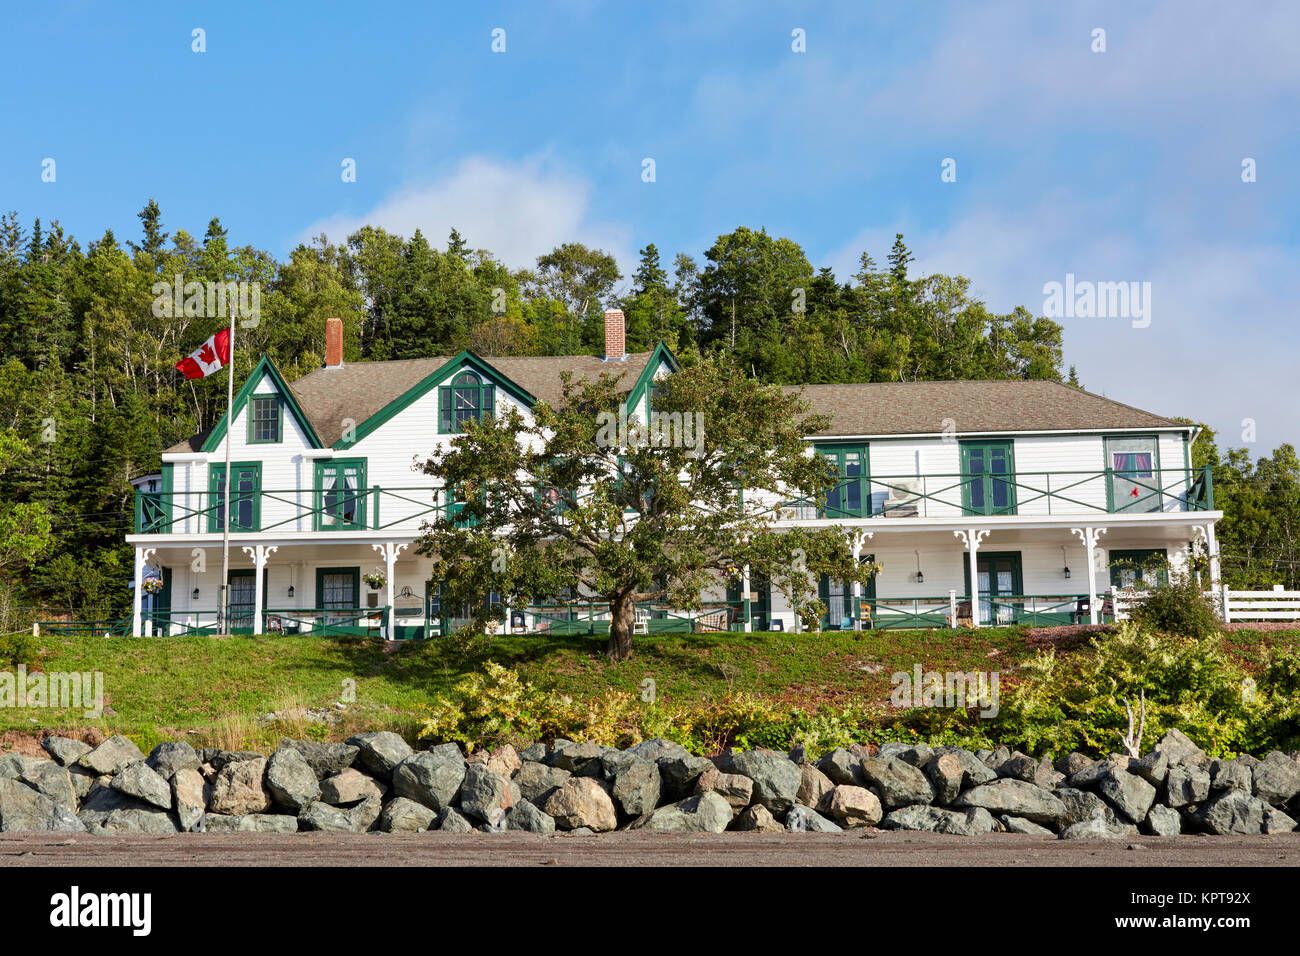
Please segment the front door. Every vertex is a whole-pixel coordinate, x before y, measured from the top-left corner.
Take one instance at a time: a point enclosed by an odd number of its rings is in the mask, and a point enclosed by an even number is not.
[[[156,636],[168,636],[170,632],[171,600],[172,582],[172,569],[168,567],[162,567],[159,572],[163,587],[157,593],[144,595],[146,603],[145,612],[146,619],[151,622],[151,633]]]
[[[994,442],[961,442],[963,501],[966,515],[1008,515],[1016,513],[1013,446],[1011,441]]]
[[[827,630],[853,630],[859,617],[859,602],[854,600],[852,583],[832,579],[823,574],[819,580],[819,596],[826,608],[822,621],[822,629]],[[874,578],[866,583],[862,590],[862,598],[870,606],[875,597]],[[860,559],[864,562],[874,562],[874,555],[865,555]]]
[[[359,627],[360,591],[360,580],[359,567],[345,568],[317,568],[317,607],[320,611],[322,624],[326,626],[337,624],[341,626]]]
[[[1017,605],[1007,599],[1022,594],[1022,575],[1021,556],[1019,552],[990,552],[977,555],[978,590],[979,594],[978,623],[982,625],[1010,625],[1016,622]],[[967,562],[966,567],[966,590],[970,593],[969,566]]]
[[[254,616],[255,608],[255,571],[251,569],[232,569],[229,573],[229,618],[227,633],[256,633],[261,627],[255,628]],[[265,592],[266,578],[263,582]]]

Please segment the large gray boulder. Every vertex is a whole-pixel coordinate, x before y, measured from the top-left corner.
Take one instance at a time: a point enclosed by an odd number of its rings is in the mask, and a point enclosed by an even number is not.
[[[1176,729],[1170,729],[1157,745],[1156,749],[1164,753],[1169,767],[1187,766],[1203,764],[1206,760],[1206,753],[1180,731]]]
[[[263,783],[267,760],[260,756],[254,759],[227,762],[213,780],[208,809],[213,813],[233,815],[244,815],[268,812],[272,805],[272,800]]]
[[[899,759],[919,769],[923,768],[933,756],[933,750],[925,743],[916,743],[890,742],[881,745],[876,756],[881,759]]]
[[[1157,803],[1152,805],[1145,820],[1140,828],[1145,833],[1156,836],[1177,836],[1181,833],[1182,825],[1181,816],[1178,811]]]
[[[1117,769],[1113,769],[1098,782],[1098,792],[1118,813],[1123,821],[1133,824],[1139,824],[1144,820],[1156,796],[1156,788],[1146,780],[1135,774]]]
[[[1129,766],[1129,772],[1136,774],[1157,788],[1164,784],[1169,770],[1168,755],[1163,751],[1157,749],[1143,757],[1132,761]]]
[[[129,738],[121,735],[114,735],[78,759],[77,764],[101,774],[116,774],[130,764],[145,761],[145,756]]]
[[[1266,757],[1253,771],[1253,794],[1272,806],[1282,807],[1300,793],[1300,764],[1279,751],[1272,751]]]
[[[506,828],[539,834],[550,834],[555,832],[556,828],[555,820],[528,801],[521,798],[508,812],[505,819]]]
[[[319,781],[353,766],[360,753],[360,748],[352,744],[293,740],[285,738],[280,741],[279,748],[290,748],[298,751],[312,769]]]
[[[696,779],[695,793],[714,792],[724,798],[733,810],[739,810],[750,804],[753,793],[754,782],[748,777],[738,774],[723,773],[715,768],[709,768]]]
[[[300,752],[292,748],[279,748],[268,762],[266,772],[266,785],[274,801],[281,806],[296,812],[306,805],[321,799],[321,788],[315,773]]]
[[[373,796],[382,797],[388,790],[382,783],[354,768],[348,767],[320,781],[320,800],[333,806],[340,807],[352,806]]]
[[[0,778],[0,832],[39,831],[80,832],[86,829],[70,807],[62,805],[18,780],[10,778]]]
[[[423,804],[405,797],[397,796],[384,807],[380,820],[379,829],[385,832],[423,832],[432,827],[436,812]]]
[[[62,766],[67,767],[77,762],[80,757],[90,752],[93,748],[81,741],[63,737],[47,737],[41,741],[42,748],[56,761]]]
[[[924,768],[924,772],[932,787],[936,804],[947,805],[957,798],[961,791],[965,773],[957,756],[952,753],[941,753],[933,756]]]
[[[612,778],[611,795],[618,810],[626,816],[636,818],[653,811],[659,803],[662,785],[659,769],[654,761],[632,757],[623,763]],[[542,796],[543,802],[551,790],[547,790]]]
[[[1041,825],[1056,828],[1063,824],[1068,816],[1068,811],[1064,803],[1056,796],[1032,784],[1012,779],[1001,779],[963,792],[953,804],[954,809],[967,809],[981,807],[997,815],[1006,814],[1023,817]]]
[[[985,808],[972,808],[962,811],[924,805],[911,805],[890,812],[881,823],[881,829],[925,831],[962,836],[972,836],[994,832],[996,824],[991,814]]]
[[[880,822],[883,816],[883,809],[879,800],[874,793],[865,788],[848,785],[838,785],[823,795],[816,809],[833,820],[846,829],[870,826],[874,826]]]
[[[388,779],[397,766],[413,754],[413,750],[400,735],[389,731],[379,731],[354,736],[347,739],[346,743],[358,748],[360,761],[373,775]]]
[[[353,821],[349,816],[347,811],[337,808],[323,802],[317,801],[301,809],[298,816],[299,829],[304,831],[353,832]]]
[[[701,774],[715,766],[714,762],[704,758],[685,753],[662,756],[656,759],[656,765],[660,773],[661,785],[661,799],[675,801],[690,795],[694,791],[695,782]]]
[[[1291,832],[1297,829],[1297,821],[1286,813],[1279,809],[1265,803],[1263,814],[1264,818],[1262,832],[1266,834],[1287,832]]]
[[[679,743],[662,738],[654,738],[639,743],[629,748],[624,752],[645,760],[657,761],[661,758],[678,758],[690,756],[689,751]]]
[[[1004,814],[998,819],[1005,832],[1010,833],[1042,837],[1055,837],[1054,833],[1050,830],[1024,818]]]
[[[1069,840],[1127,839],[1138,835],[1138,828],[1130,824],[1116,823],[1108,823],[1104,817],[1098,816],[1093,818],[1066,826],[1058,834],[1059,839]]]
[[[1105,758],[1096,761],[1072,775],[1068,779],[1068,787],[1076,789],[1089,789],[1094,788],[1100,784],[1101,780],[1116,771],[1126,772],[1133,759],[1125,755],[1111,754]]]
[[[204,817],[206,806],[205,783],[201,774],[196,769],[182,769],[176,771],[169,783],[178,823],[181,830],[187,832],[193,830]]]
[[[1120,822],[1114,811],[1109,804],[1096,794],[1091,792],[1067,787],[1056,790],[1054,794],[1066,806],[1067,814],[1062,823],[1068,825],[1089,820],[1099,815],[1109,824],[1116,824]]]
[[[779,823],[765,807],[755,804],[746,808],[736,815],[729,829],[740,831],[765,832],[785,832],[785,827]]]
[[[151,807],[146,808],[124,808],[113,810],[101,818],[86,825],[86,831],[94,835],[105,835],[117,833],[136,833],[156,835],[167,835],[179,832],[179,826],[174,814]]]
[[[1211,779],[1210,788],[1212,793],[1224,790],[1235,789],[1251,794],[1253,790],[1253,769],[1250,763],[1239,758],[1228,760],[1213,760],[1209,766]]]
[[[802,774],[798,766],[787,758],[786,754],[773,750],[755,749],[742,752],[729,752],[718,759],[718,768],[726,773],[743,775],[753,781],[752,801],[763,805],[775,815],[780,815],[796,804],[798,792],[802,782]]]
[[[29,759],[24,761],[16,778],[43,794],[61,806],[75,812],[77,797],[72,777],[68,770],[54,760],[40,759]]]
[[[632,828],[656,831],[701,832],[722,833],[733,820],[733,807],[716,791],[703,791],[697,795],[657,809],[634,823]]]
[[[1208,770],[1196,764],[1180,764],[1169,769],[1165,783],[1165,803],[1172,808],[1178,808],[1192,804],[1199,804],[1209,797],[1211,779]]]
[[[854,785],[861,786],[864,782],[861,769],[861,758],[843,748],[836,748],[823,756],[816,766],[835,785]]]
[[[1218,835],[1237,834],[1260,834],[1263,830],[1267,803],[1239,788],[1232,787],[1215,794],[1189,816],[1199,828]]]
[[[181,742],[164,742],[155,747],[147,759],[148,765],[165,780],[170,780],[176,772],[182,769],[197,770],[203,765],[196,750],[189,743]]]
[[[949,746],[934,748],[933,752],[935,756],[949,755],[956,759],[962,770],[961,789],[966,789],[998,779],[998,773],[989,767],[972,753],[964,748]]]
[[[460,809],[466,816],[496,826],[515,803],[510,784],[510,779],[482,765],[470,765],[466,769],[460,791]]]
[[[473,824],[455,809],[450,806],[441,810],[435,820],[435,826],[437,830],[445,832],[466,834],[475,832]]]
[[[617,815],[612,799],[601,784],[592,778],[571,776],[560,788],[550,795],[541,809],[554,819],[558,828],[566,830],[574,830],[585,827],[595,832],[607,832],[617,827]]]
[[[570,743],[562,747],[557,746],[550,756],[549,763],[553,766],[568,771],[572,774],[583,775],[589,764],[595,762],[599,765],[602,757],[611,749],[590,741],[580,743]]]
[[[171,810],[173,801],[171,789],[166,779],[145,763],[138,763],[128,766],[112,778],[111,788],[141,800],[163,810]]]
[[[572,776],[568,771],[536,762],[525,761],[519,770],[512,779],[519,788],[522,798],[539,807]]]
[[[865,784],[877,793],[885,810],[890,811],[909,805],[932,803],[935,797],[934,789],[923,772],[905,761],[893,758],[862,760],[861,767]]]
[[[204,821],[206,832],[248,832],[271,833],[296,833],[299,829],[298,818],[292,815],[278,814],[222,815],[218,814],[208,814]]]
[[[842,832],[843,828],[824,817],[811,808],[797,804],[790,808],[785,817],[785,827],[788,832],[824,832],[829,833]]]
[[[834,783],[814,765],[809,763],[800,763],[799,767],[801,775],[801,783],[796,795],[796,802],[805,806],[816,807],[824,795],[835,787]]]
[[[433,750],[407,756],[392,772],[393,790],[397,795],[418,801],[436,812],[455,803],[467,776],[467,765],[460,753],[447,750]],[[477,770],[486,771],[480,765]]]

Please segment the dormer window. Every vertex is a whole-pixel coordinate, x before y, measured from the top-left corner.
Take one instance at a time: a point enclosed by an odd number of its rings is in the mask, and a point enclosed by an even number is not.
[[[451,385],[440,387],[440,432],[444,434],[455,434],[462,432],[464,423],[468,421],[479,421],[494,416],[494,386],[473,371],[467,370],[457,374]]]
[[[248,443],[281,443],[283,428],[283,406],[278,395],[255,395],[250,398],[248,404]]]

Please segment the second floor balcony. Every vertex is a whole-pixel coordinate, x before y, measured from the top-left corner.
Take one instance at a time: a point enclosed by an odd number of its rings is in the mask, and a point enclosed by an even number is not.
[[[774,501],[771,510],[781,518],[792,520],[955,518],[975,515],[1036,517],[1212,511],[1214,507],[1211,473],[1206,469],[1159,469],[1139,474],[1109,470],[851,477],[837,482],[820,498]],[[257,474],[237,472],[230,503],[231,532],[291,535],[331,535],[366,532],[418,536],[422,525],[444,514],[452,518],[464,507],[444,488],[430,486],[360,487],[341,481],[333,487],[262,489]],[[224,488],[219,486],[203,491],[136,491],[134,533],[185,536],[222,534],[225,526]]]

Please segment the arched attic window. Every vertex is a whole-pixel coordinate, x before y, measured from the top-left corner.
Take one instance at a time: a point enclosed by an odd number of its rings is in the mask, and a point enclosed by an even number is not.
[[[455,377],[450,385],[440,387],[440,433],[455,434],[462,431],[464,422],[471,420],[476,421],[492,417],[494,413],[494,386],[472,370],[464,370]]]

